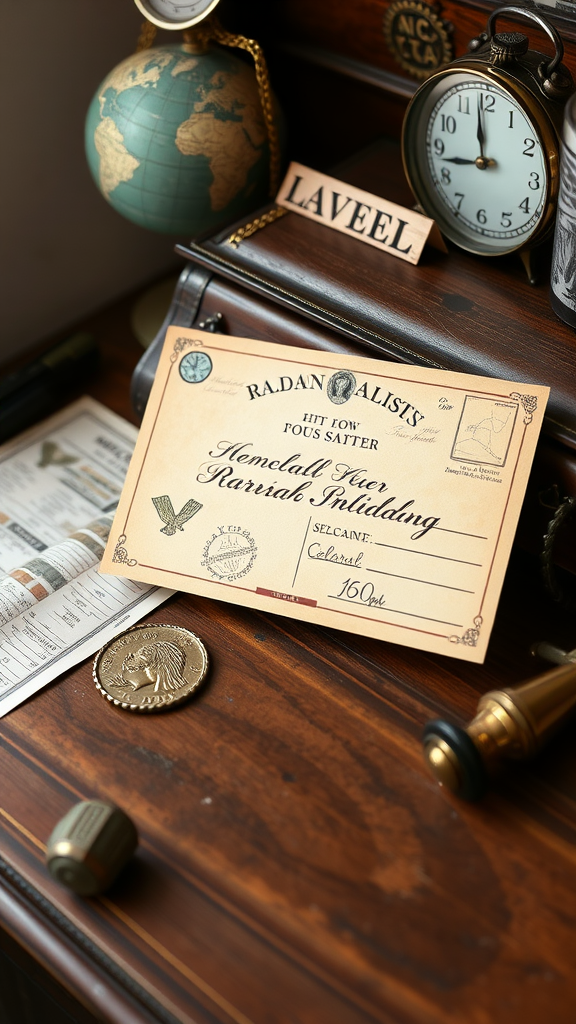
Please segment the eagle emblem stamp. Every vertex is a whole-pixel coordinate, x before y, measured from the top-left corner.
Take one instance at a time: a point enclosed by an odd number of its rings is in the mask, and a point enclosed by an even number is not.
[[[223,526],[218,528],[218,533],[213,533],[204,546],[202,564],[216,581],[231,582],[244,576],[251,570],[257,554],[257,548],[254,540],[248,531],[236,526]]]
[[[195,515],[203,506],[198,501],[191,499],[185,503],[179,513],[175,513],[170,497],[166,494],[158,497],[152,497],[152,501],[160,518],[165,525],[160,531],[168,536],[173,536],[177,530],[182,531],[185,523]]]

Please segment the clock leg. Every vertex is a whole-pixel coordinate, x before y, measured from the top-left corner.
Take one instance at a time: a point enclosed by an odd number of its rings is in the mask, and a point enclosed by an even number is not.
[[[538,285],[538,272],[539,268],[538,251],[537,249],[526,249],[519,255],[522,261],[527,274],[528,274],[528,279],[531,285]]]

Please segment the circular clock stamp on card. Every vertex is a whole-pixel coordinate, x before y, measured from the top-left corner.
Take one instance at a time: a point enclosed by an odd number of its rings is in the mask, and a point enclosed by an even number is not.
[[[179,364],[179,372],[182,379],[188,383],[200,383],[207,379],[211,372],[213,367],[212,361],[210,357],[207,353],[194,351],[184,355]]]

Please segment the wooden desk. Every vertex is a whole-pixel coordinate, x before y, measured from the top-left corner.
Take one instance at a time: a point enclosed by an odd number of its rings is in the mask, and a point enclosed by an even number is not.
[[[440,715],[464,722],[473,712],[480,692],[524,678],[539,670],[526,651],[531,641],[544,638],[574,646],[574,627],[540,596],[535,561],[516,555],[508,575],[487,662],[481,667],[188,596],[177,596],[150,618],[189,626],[205,640],[213,661],[209,681],[198,697],[177,712],[155,717],[132,716],[106,704],[93,685],[89,662],[72,671],[0,721],[0,922],[6,931],[98,1018],[124,1024],[180,1021],[189,1024],[537,1024],[572,1024],[576,1018],[576,886],[576,762],[573,725],[533,765],[510,771],[495,792],[473,807],[443,795],[423,767],[419,737],[425,720]],[[79,798],[111,797],[130,813],[142,834],[138,855],[105,898],[79,900],[49,879],[43,864],[43,846],[56,820]],[[139,353],[128,328],[128,301],[89,323],[102,338],[106,365],[88,392],[129,418],[128,377]]]

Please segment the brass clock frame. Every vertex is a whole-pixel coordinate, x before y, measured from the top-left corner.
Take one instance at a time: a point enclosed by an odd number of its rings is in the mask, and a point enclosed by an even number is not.
[[[133,0],[137,7],[147,20],[159,28],[173,31],[176,30],[185,30],[197,24],[206,18],[216,7],[220,0],[213,0],[205,10],[199,15],[192,18],[179,21],[174,20],[172,21],[165,19],[156,14],[149,3],[149,0]]]
[[[436,219],[442,233],[465,251],[484,256],[498,256],[516,252],[520,255],[532,284],[535,280],[531,267],[532,254],[552,235],[559,188],[559,164],[564,107],[574,88],[572,77],[562,63],[564,48],[558,32],[542,15],[531,10],[514,6],[504,6],[493,11],[488,18],[486,31],[470,42],[470,53],[458,58],[429,77],[418,89],[407,108],[402,131],[402,155],[405,173],[415,196],[425,213]],[[427,124],[421,123],[422,109],[430,92],[438,82],[458,73],[469,74],[488,82],[508,95],[525,113],[541,146],[547,174],[547,192],[540,219],[527,238],[505,248],[490,249],[488,243],[483,245],[454,228],[447,216],[444,225],[441,210],[435,210],[434,193],[429,185],[430,175],[427,167],[419,166],[416,142]],[[503,16],[520,17],[536,23],[548,36],[556,49],[552,59],[537,51],[528,49],[528,38],[518,33],[493,34],[496,20]]]
[[[472,58],[461,59],[446,68],[440,69],[421,86],[410,103],[404,119],[402,135],[402,156],[405,174],[415,197],[427,215],[435,219],[442,234],[466,251],[483,256],[498,256],[533,249],[543,243],[552,232],[559,187],[560,133],[549,114],[534,94],[521,82],[513,78],[500,67],[488,65]],[[480,246],[474,246],[472,238],[466,243],[452,231],[450,222],[446,228],[438,212],[427,201],[427,191],[424,181],[424,173],[420,172],[414,152],[413,137],[414,129],[422,130],[425,126],[419,124],[418,119],[422,105],[437,82],[462,73],[467,73],[482,79],[508,93],[529,118],[541,146],[546,166],[547,192],[541,216],[529,238],[507,248],[502,248],[492,252]]]

